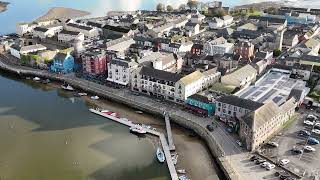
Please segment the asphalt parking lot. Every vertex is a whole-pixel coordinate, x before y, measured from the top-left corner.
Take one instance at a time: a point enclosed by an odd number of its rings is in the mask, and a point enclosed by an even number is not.
[[[284,167],[295,173],[304,177],[317,176],[320,174],[320,165],[319,161],[320,157],[320,145],[311,145],[307,144],[307,137],[302,137],[297,134],[301,130],[306,130],[312,132],[312,126],[306,126],[303,122],[309,114],[320,115],[314,111],[308,110],[303,108],[299,110],[298,114],[295,121],[290,124],[273,138],[270,141],[278,143],[279,147],[275,148],[268,145],[264,145],[261,149],[262,153],[269,158],[276,162],[282,159],[289,159],[290,163]],[[292,148],[302,149],[306,145],[311,146],[317,150],[314,152],[309,152],[305,151],[301,154],[296,153],[292,152]],[[315,134],[315,133],[311,133],[311,137],[313,137],[319,140],[320,139],[320,135]],[[317,120],[320,121],[320,119]]]

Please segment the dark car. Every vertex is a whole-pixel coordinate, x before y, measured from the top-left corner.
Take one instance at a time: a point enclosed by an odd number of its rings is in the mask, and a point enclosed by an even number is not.
[[[285,180],[297,180],[297,178],[293,177],[289,177],[285,178]]]
[[[287,172],[280,174],[279,178],[280,176],[280,179],[284,180],[291,177],[292,176],[288,173]]]
[[[302,154],[303,152],[303,150],[295,148],[293,148],[292,151],[293,153],[298,154]]]
[[[308,131],[304,130],[300,130],[298,133],[299,136],[306,137],[310,136],[312,134]]]
[[[209,125],[206,126],[207,129],[211,132],[215,131],[214,130],[214,127],[213,126],[209,124]]]
[[[250,157],[250,161],[254,161],[258,159],[259,157],[256,155],[254,155]]]
[[[258,158],[255,162],[256,164],[260,164],[266,162],[266,160],[261,158]]]

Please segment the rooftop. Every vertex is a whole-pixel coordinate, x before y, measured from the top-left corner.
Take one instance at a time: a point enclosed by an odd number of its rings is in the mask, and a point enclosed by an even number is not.
[[[173,82],[177,82],[178,81],[183,77],[182,75],[173,73],[160,70],[155,69],[148,67],[142,67],[140,73],[142,75],[143,75],[155,78],[161,80]]]
[[[253,111],[254,111],[262,106],[263,106],[263,104],[258,102],[253,101],[246,99],[241,98],[233,95],[225,95],[227,96],[223,96],[217,99],[218,102],[220,102],[228,104],[239,107]]]

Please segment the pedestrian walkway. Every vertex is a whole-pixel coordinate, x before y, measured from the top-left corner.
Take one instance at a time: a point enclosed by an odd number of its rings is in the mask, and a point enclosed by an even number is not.
[[[169,114],[165,112],[164,114],[165,118],[165,122],[166,126],[167,136],[169,148],[170,151],[174,151],[175,150],[175,146],[173,142],[173,139],[172,134],[170,121]]]

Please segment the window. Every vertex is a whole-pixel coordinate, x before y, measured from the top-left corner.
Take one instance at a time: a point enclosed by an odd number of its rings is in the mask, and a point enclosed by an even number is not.
[[[228,111],[228,114],[231,115],[231,111]]]
[[[237,111],[237,107],[234,107],[234,111]]]

